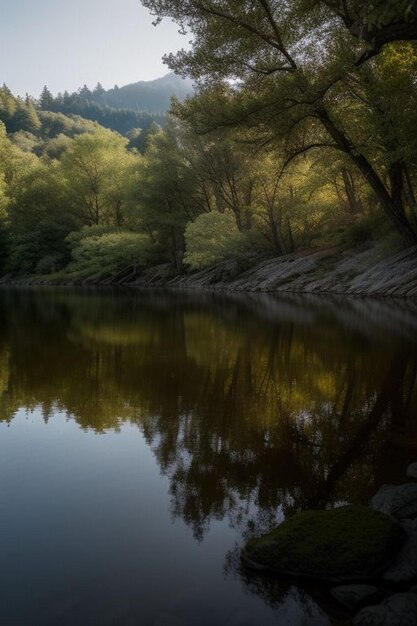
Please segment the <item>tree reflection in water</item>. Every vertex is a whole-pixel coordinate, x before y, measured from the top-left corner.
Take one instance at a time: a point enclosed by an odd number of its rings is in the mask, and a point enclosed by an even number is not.
[[[126,422],[137,424],[156,456],[162,472],[169,477],[173,517],[183,517],[198,539],[202,539],[212,520],[227,518],[245,537],[264,529],[290,513],[306,507],[322,507],[341,502],[365,502],[381,483],[403,479],[405,465],[417,456],[416,392],[417,358],[416,305],[369,301],[243,295],[227,296],[180,294],[49,290],[41,295],[28,291],[3,291],[0,301],[1,328],[0,381],[2,420],[11,421],[21,406],[30,411],[40,405],[46,422],[56,410],[64,411],[82,427],[100,433],[121,427]]]

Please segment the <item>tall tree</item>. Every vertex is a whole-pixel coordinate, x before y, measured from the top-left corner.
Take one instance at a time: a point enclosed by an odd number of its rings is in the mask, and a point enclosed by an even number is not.
[[[253,134],[255,130],[260,142],[286,144],[288,149],[287,162],[312,149],[327,147],[343,152],[364,176],[393,225],[408,243],[416,243],[417,235],[404,206],[402,158],[397,160],[389,156],[389,165],[366,150],[366,137],[356,141],[348,131],[341,114],[340,102],[344,99],[338,91],[351,74],[362,84],[367,79],[362,69],[369,56],[363,54],[363,39],[353,38],[346,21],[342,19],[333,2],[305,2],[297,0],[250,0],[244,3],[237,0],[214,1],[186,0],[142,0],[159,19],[169,17],[177,21],[184,32],[192,32],[193,48],[166,57],[170,67],[183,75],[189,75],[205,87],[197,98],[176,109],[184,118],[192,121],[201,133],[215,127],[238,126],[247,128]],[[379,80],[375,70],[374,79]]]
[[[102,99],[106,92],[106,91],[103,86],[99,81],[93,91],[93,93],[94,97],[98,99]]]
[[[126,211],[131,187],[128,183],[128,177],[132,184],[136,179],[136,172],[139,160],[139,156],[126,151],[128,140],[110,131],[98,128],[94,133],[86,133],[75,138],[69,145],[62,157],[62,164],[73,206],[78,208],[81,217],[86,225],[99,225],[120,227],[126,218]]]
[[[53,105],[54,99],[52,94],[50,91],[46,85],[45,85],[41,93],[39,101],[39,105],[42,110],[50,110],[52,103]]]

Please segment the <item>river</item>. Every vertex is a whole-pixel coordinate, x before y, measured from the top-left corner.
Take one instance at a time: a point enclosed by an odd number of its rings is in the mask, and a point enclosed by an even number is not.
[[[317,596],[289,581],[275,581],[243,570],[238,552],[246,539],[266,530],[297,510],[366,502],[382,483],[404,482],[406,466],[417,459],[417,303],[401,301],[239,294],[78,290],[46,289],[0,291],[0,623],[9,626],[268,626],[326,623]],[[330,602],[329,609],[335,621],[343,617]]]

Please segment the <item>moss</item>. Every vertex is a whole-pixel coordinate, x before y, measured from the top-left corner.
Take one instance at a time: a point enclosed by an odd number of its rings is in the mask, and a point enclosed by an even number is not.
[[[279,573],[331,581],[343,581],[371,579],[385,570],[389,566],[404,540],[405,533],[399,524],[386,515],[364,507],[351,506],[323,511],[306,511],[291,518],[263,537],[249,541],[244,552],[244,559],[247,564],[258,566]]]

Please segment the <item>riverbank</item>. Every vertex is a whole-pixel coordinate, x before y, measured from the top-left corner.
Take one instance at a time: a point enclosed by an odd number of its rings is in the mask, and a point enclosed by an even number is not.
[[[249,540],[242,553],[242,563],[256,575],[267,574],[301,581],[311,579],[317,580],[334,600],[351,612],[354,626],[408,626],[417,623],[417,463],[412,463],[406,471],[409,482],[398,485],[383,485],[371,500],[368,507],[343,506],[327,510],[305,511],[287,519],[266,535]],[[324,619],[322,624],[331,624]]]
[[[167,288],[200,289],[286,293],[333,294],[359,296],[378,296],[410,298],[417,298],[417,246],[398,252],[387,253],[377,246],[371,248],[350,250],[330,249],[296,253],[252,264],[248,261],[231,260],[199,271],[178,274],[168,265],[157,266],[139,273],[128,267],[118,274],[86,276],[63,274],[48,276],[5,276],[0,280],[0,284],[33,285],[127,286],[134,288],[161,287]]]

